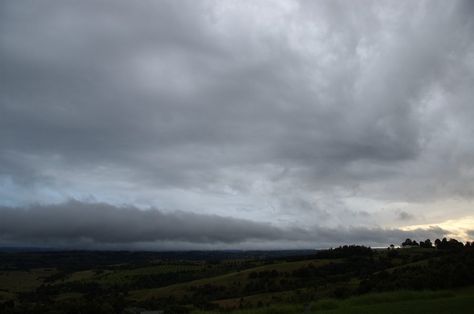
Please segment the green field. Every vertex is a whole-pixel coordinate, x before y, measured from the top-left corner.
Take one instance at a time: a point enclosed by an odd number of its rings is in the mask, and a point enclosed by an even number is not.
[[[297,269],[311,264],[317,267],[337,262],[337,260],[331,260],[311,260],[279,263],[264,265],[236,272],[231,272],[223,275],[177,284],[155,289],[147,289],[132,291],[130,293],[130,299],[139,301],[154,298],[165,298],[170,296],[179,297],[185,296],[187,292],[194,290],[195,287],[210,285],[210,284],[224,288],[232,289],[237,293],[248,280],[249,274],[253,272],[269,272],[274,270],[284,274],[289,273]]]
[[[471,314],[474,308],[474,288],[466,288],[468,289],[437,291],[439,292],[425,291],[421,292],[411,291],[402,291],[387,293],[370,294],[357,297],[348,298],[344,300],[326,299],[308,303],[295,305],[285,304],[274,306],[269,306],[256,309],[237,310],[229,313],[236,314],[277,314],[281,313],[296,314],[304,313],[327,314],[400,314],[419,313],[442,314]],[[196,311],[192,314],[217,314],[222,312],[204,311]]]
[[[49,276],[53,275],[56,271],[52,269],[34,269],[26,271],[0,271],[0,292],[3,291],[5,297],[7,291],[9,296],[15,293],[29,291],[38,287],[42,284],[43,280]],[[2,298],[2,294],[0,294],[0,298]]]
[[[337,314],[352,313],[369,314],[374,313],[389,314],[430,313],[473,313],[474,300],[474,247],[461,247],[453,249],[395,249],[375,250],[360,246],[347,246],[329,250],[316,252],[308,255],[268,257],[271,252],[252,258],[250,253],[242,252],[230,258],[215,258],[229,253],[209,253],[191,252],[176,258],[171,253],[127,252],[68,252],[25,254],[0,254],[0,313],[14,314],[31,313],[60,313],[77,314],[88,313],[125,314],[128,307],[150,310],[164,310],[166,314],[181,314],[226,313],[239,314],[306,313]]]

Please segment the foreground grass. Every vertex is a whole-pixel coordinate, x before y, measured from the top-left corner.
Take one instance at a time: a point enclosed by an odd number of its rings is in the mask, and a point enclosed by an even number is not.
[[[474,308],[474,287],[469,289],[435,292],[424,291],[420,292],[404,291],[385,293],[371,294],[340,300],[331,299],[323,300],[304,305],[282,305],[266,307],[257,309],[239,310],[231,312],[233,314],[281,314],[285,313],[292,314],[310,313],[321,314],[400,314],[419,313],[442,314],[471,314]],[[195,312],[192,314],[217,313],[219,312]]]

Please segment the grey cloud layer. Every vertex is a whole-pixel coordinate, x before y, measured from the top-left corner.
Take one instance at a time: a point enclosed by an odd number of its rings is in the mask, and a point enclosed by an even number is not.
[[[284,217],[291,216],[299,204],[312,204],[316,194],[320,203],[333,204],[347,195],[386,202],[434,201],[454,197],[472,199],[474,192],[474,127],[470,118],[474,115],[474,38],[473,6],[471,1],[285,1],[268,4],[252,1],[30,1],[0,1],[0,195],[8,205],[52,198],[61,199],[91,195],[100,201],[131,202],[142,197],[141,191],[147,190],[147,203],[160,204],[160,200],[148,201],[152,196],[172,188],[179,190],[180,209],[219,207],[228,204],[185,202],[191,191],[207,196],[222,193],[247,197],[259,187],[260,199],[252,199],[256,207],[248,215],[251,220],[258,215],[263,198],[275,199]],[[318,209],[311,205],[307,211],[319,215],[316,220],[339,213],[331,205]],[[343,215],[339,215],[338,221],[352,223]],[[349,201],[341,211],[353,210]]]
[[[258,25],[252,18],[272,20],[277,12],[253,16],[252,5],[247,3],[234,11],[216,3],[181,1],[142,2],[137,4],[126,1],[56,1],[15,3],[6,1],[3,5],[1,46],[2,80],[1,120],[2,164],[18,162],[16,174],[21,175],[25,167],[33,168],[27,173],[41,172],[30,159],[58,157],[60,161],[74,166],[107,165],[129,168],[140,177],[150,176],[154,183],[184,185],[199,185],[203,179],[218,180],[218,171],[229,166],[272,163],[293,169],[297,177],[301,168],[315,185],[323,177],[324,182],[340,184],[342,180],[372,180],[396,170],[384,163],[414,159],[421,155],[426,135],[419,106],[421,100],[433,85],[455,89],[463,86],[444,86],[452,71],[464,71],[467,79],[472,79],[472,73],[459,63],[472,55],[472,41],[467,40],[473,25],[464,3],[403,4],[399,7],[386,4],[388,12],[401,15],[405,10],[414,9],[412,20],[391,20],[384,16],[384,7],[374,4],[371,13],[364,13],[360,5],[346,7],[343,3],[310,5],[296,1],[287,22],[277,23],[272,31]],[[384,169],[366,169],[363,160],[382,164]],[[298,26],[316,28],[315,34],[303,32]],[[238,17],[251,19],[246,27]],[[356,15],[350,18],[345,12],[353,9]],[[284,31],[284,27],[295,27],[294,31]],[[206,179],[205,172],[214,172]]]
[[[290,228],[279,228],[270,224],[214,215],[205,215],[183,212],[166,213],[155,209],[143,210],[131,207],[117,207],[102,203],[83,203],[76,201],[71,201],[62,204],[45,206],[38,205],[25,208],[0,207],[0,243],[32,243],[38,245],[45,245],[53,243],[68,243],[72,246],[80,246],[86,243],[98,245],[114,244],[123,246],[144,242],[155,243],[156,249],[168,242],[182,243],[175,248],[180,248],[183,243],[230,244],[255,241],[276,242],[301,242],[307,245],[323,244],[330,245],[349,243],[387,244],[399,242],[406,237],[419,239],[440,237],[448,233],[440,228],[420,229],[408,232],[395,229],[390,229],[355,227],[335,229],[316,227],[312,229]]]

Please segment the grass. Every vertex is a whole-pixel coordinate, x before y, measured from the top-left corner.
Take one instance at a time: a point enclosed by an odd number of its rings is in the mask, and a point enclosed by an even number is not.
[[[450,314],[454,313],[458,314],[471,313],[474,306],[474,296],[463,296],[461,297],[447,297],[436,299],[431,299],[427,298],[423,299],[418,299],[402,300],[386,302],[365,304],[346,304],[342,303],[341,306],[331,310],[316,311],[316,313],[323,314],[343,314],[347,313],[356,314],[375,314],[377,313],[392,314],[423,313],[438,314]]]
[[[176,264],[162,264],[160,265],[152,266],[133,269],[113,271],[101,277],[101,281],[109,284],[126,282],[132,278],[145,275],[157,275],[169,273],[177,273],[181,272],[200,271],[203,267],[202,265]]]
[[[371,294],[354,297],[343,300],[330,299],[320,300],[311,304],[303,305],[276,305],[257,309],[239,310],[231,312],[233,314],[258,314],[283,313],[294,314],[298,313],[331,314],[402,314],[419,313],[442,314],[471,314],[474,307],[474,288],[467,289],[435,292],[429,291],[399,291],[395,292]],[[215,312],[203,312],[197,311],[192,314],[209,314]]]
[[[4,292],[14,293],[23,292],[29,291],[36,288],[42,284],[44,278],[52,275],[57,271],[50,269],[33,269],[29,271],[4,271],[0,272],[0,289]]]
[[[67,275],[65,278],[55,281],[55,283],[70,282],[96,282],[105,285],[127,283],[135,277],[147,275],[156,275],[168,273],[173,273],[191,271],[197,271],[201,270],[203,266],[198,264],[183,264],[177,263],[175,264],[161,264],[150,266],[128,269],[105,270],[101,271],[92,270],[78,271]]]
[[[160,288],[136,290],[130,292],[130,299],[135,300],[144,300],[159,297],[166,297],[170,296],[181,297],[185,295],[194,286],[200,286],[209,284],[226,287],[234,287],[236,283],[240,282],[242,284],[246,282],[250,273],[253,272],[270,271],[275,270],[279,272],[290,272],[307,265],[311,264],[318,267],[331,263],[337,262],[337,260],[327,260],[309,260],[293,262],[286,262],[270,264],[259,266],[236,272],[233,272],[218,276],[196,280],[184,283],[176,284]]]
[[[9,292],[0,290],[0,301],[6,300],[10,300],[15,299],[16,294]]]
[[[108,298],[111,291],[124,288],[127,293],[124,301],[128,304],[137,304],[146,308],[165,302],[183,305],[197,314],[227,313],[238,314],[312,314],[373,314],[377,313],[390,314],[430,313],[438,314],[471,313],[474,306],[474,287],[463,289],[444,291],[401,291],[356,295],[361,277],[345,271],[347,259],[314,259],[289,262],[281,260],[272,262],[264,261],[224,261],[210,263],[206,262],[162,261],[155,263],[132,265],[124,264],[72,272],[36,268],[29,271],[0,271],[0,304],[5,300],[12,299],[19,303],[22,299],[21,292],[33,292],[43,281],[51,293],[51,300],[65,304],[80,304],[85,302],[84,288],[89,289],[89,285],[82,285],[77,283],[96,283],[90,289],[99,288],[99,292]],[[398,253],[407,257],[395,259],[385,271],[390,272],[417,265],[429,266],[430,260],[438,258],[428,254],[423,260],[417,251],[408,250]],[[333,265],[315,273],[330,274],[305,278],[301,275],[308,272],[293,272],[309,265],[321,267],[332,263]],[[374,257],[374,263],[390,257],[382,251]],[[205,306],[216,309],[214,312],[196,310]],[[353,296],[345,299],[331,299],[333,296]],[[138,290],[129,291],[131,286]],[[147,289],[139,289],[139,287],[151,287]],[[50,275],[57,275],[46,280]],[[159,287],[168,283],[172,285]],[[405,276],[401,270],[401,276]]]

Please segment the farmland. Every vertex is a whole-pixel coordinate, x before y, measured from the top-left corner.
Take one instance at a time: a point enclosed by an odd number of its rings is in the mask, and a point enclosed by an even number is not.
[[[226,312],[238,314],[264,313],[418,313],[422,312],[439,313],[463,313],[474,305],[474,249],[470,247],[443,248],[372,249],[360,246],[346,246],[324,251],[253,252],[185,252],[177,253],[155,252],[105,252],[83,251],[59,252],[6,252],[0,254],[0,306],[3,313],[127,313],[128,309],[159,309],[169,313],[219,313]]]

